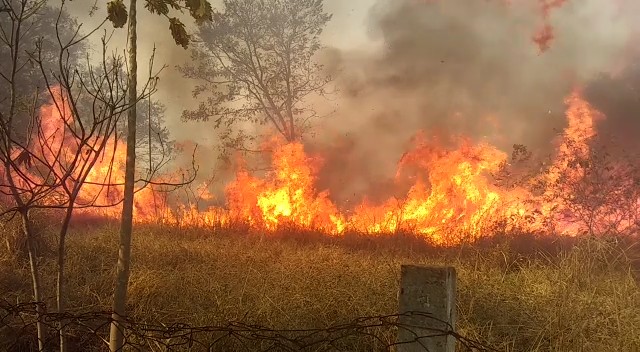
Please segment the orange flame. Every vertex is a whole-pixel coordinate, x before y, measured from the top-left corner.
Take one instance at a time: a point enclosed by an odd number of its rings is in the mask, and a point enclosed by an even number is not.
[[[587,158],[591,151],[590,143],[595,135],[595,121],[603,116],[583,99],[577,90],[566,99],[568,124],[558,142],[557,152],[550,166],[531,182],[543,182],[546,186],[543,192],[536,192],[527,184],[508,187],[501,186],[496,177],[510,163],[506,153],[487,143],[475,143],[469,139],[458,138],[454,148],[446,147],[436,139],[428,139],[418,133],[412,149],[399,160],[396,178],[413,182],[404,197],[390,199],[379,204],[372,204],[366,200],[348,212],[341,212],[331,200],[328,191],[318,191],[315,180],[323,162],[319,156],[308,156],[301,142],[287,143],[277,138],[270,139],[266,145],[271,149],[271,170],[263,177],[256,177],[244,167],[238,169],[234,180],[225,187],[226,208],[212,207],[203,211],[191,203],[177,205],[173,210],[168,207],[167,197],[156,188],[148,187],[137,193],[135,199],[136,222],[158,222],[188,226],[206,226],[227,225],[239,221],[259,230],[273,231],[286,226],[318,230],[331,235],[339,235],[351,230],[372,235],[397,232],[411,232],[422,236],[427,240],[440,245],[452,245],[493,235],[498,224],[503,231],[520,230],[538,232],[545,231],[545,222],[550,220],[562,233],[575,234],[580,231],[579,225],[567,218],[568,203],[555,195],[572,191],[571,186],[585,178],[585,168],[573,164],[576,158]],[[95,203],[106,207],[79,209],[81,213],[119,218],[124,178],[125,149],[120,141],[109,139],[103,153],[89,174],[77,202],[78,206]],[[58,94],[52,102],[39,110],[42,117],[39,136],[39,156],[60,168],[56,173],[60,173],[80,148],[69,133],[72,117],[62,95]],[[213,198],[206,186],[199,186],[196,193],[204,200]]]
[[[245,220],[252,226],[271,231],[285,224],[317,229],[333,234],[340,234],[349,230],[372,234],[406,231],[416,233],[437,244],[448,245],[492,235],[493,225],[499,224],[505,229],[542,230],[544,217],[551,217],[564,207],[556,200],[547,200],[550,190],[537,196],[525,187],[500,188],[491,175],[499,172],[508,162],[507,154],[486,143],[473,143],[469,139],[460,138],[455,149],[444,148],[437,140],[428,140],[419,135],[412,150],[404,154],[398,166],[398,177],[410,168],[418,173],[405,197],[398,199],[393,198],[377,205],[364,201],[349,215],[342,214],[330,200],[328,191],[318,192],[314,187],[320,162],[318,156],[308,158],[301,143],[285,143],[277,139],[271,141],[273,171],[266,177],[261,179],[240,168],[235,179],[226,189],[229,218]],[[575,92],[566,99],[568,125],[558,147],[558,153],[552,165],[541,177],[556,188],[568,177],[577,182],[583,175],[570,165],[569,157],[589,152],[589,141],[595,135],[594,122],[600,114]],[[566,223],[565,232],[573,229]]]
[[[15,186],[22,191],[27,190],[37,191],[47,189],[46,196],[39,201],[44,205],[53,206],[65,206],[69,201],[69,193],[77,183],[82,186],[73,204],[76,208],[78,214],[97,214],[103,216],[120,217],[120,204],[123,196],[124,170],[126,158],[124,144],[111,136],[104,136],[93,133],[82,134],[80,123],[76,121],[67,96],[60,87],[51,88],[51,101],[40,108],[37,120],[38,126],[32,131],[29,146],[15,146],[11,156],[16,160],[21,155],[26,155],[29,162],[16,162],[8,172]],[[135,207],[136,218],[149,220],[154,218],[157,212],[153,206],[158,195],[150,188],[145,188],[136,194]],[[0,187],[5,195],[10,193],[10,182],[4,182]],[[111,130],[115,126],[110,125],[101,129]]]
[[[420,178],[410,190],[405,200],[401,202],[394,199],[379,207],[360,206],[350,223],[358,230],[368,232],[393,232],[399,230],[413,231],[427,235],[435,242],[440,243],[456,241],[452,230],[456,229],[476,237],[480,232],[487,215],[495,209],[501,200],[501,194],[487,182],[486,172],[495,172],[506,159],[505,154],[486,144],[473,145],[467,140],[462,141],[458,149],[450,151],[431,145],[422,139],[412,151],[405,155],[399,166],[414,164],[428,174],[428,185]]]
[[[341,232],[343,221],[335,206],[328,198],[328,191],[317,193],[314,186],[315,178],[319,158],[310,158],[305,155],[302,143],[291,143],[285,144],[275,138],[272,144],[276,147],[272,157],[272,163],[273,171],[266,180],[259,180],[249,175],[247,171],[243,170],[238,171],[236,180],[228,186],[226,190],[230,218],[247,220],[250,224],[263,226],[268,229],[273,229],[280,225],[286,224],[309,228],[319,229],[332,233]]]

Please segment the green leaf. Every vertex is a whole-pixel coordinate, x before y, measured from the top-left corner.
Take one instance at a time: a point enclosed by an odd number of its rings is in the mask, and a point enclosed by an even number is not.
[[[115,28],[122,28],[126,24],[128,16],[126,8],[122,0],[112,0],[107,4],[108,20],[110,20]]]
[[[211,5],[208,0],[185,0],[185,5],[189,10],[190,14],[196,21],[199,24],[205,21],[212,21],[212,9]]]
[[[169,13],[169,9],[166,2],[163,0],[146,0],[145,5],[145,7],[149,12],[161,15],[166,15]]]
[[[187,33],[184,25],[179,19],[174,17],[169,19],[170,23],[169,27],[172,35],[176,43],[186,49],[188,48],[189,43],[190,39]]]

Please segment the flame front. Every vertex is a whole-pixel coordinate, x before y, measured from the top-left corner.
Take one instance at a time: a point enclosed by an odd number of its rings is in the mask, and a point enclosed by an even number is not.
[[[273,171],[266,179],[257,179],[244,170],[238,172],[235,180],[227,189],[228,214],[233,218],[247,220],[251,225],[273,230],[284,224],[291,224],[299,227],[317,229],[333,234],[339,234],[349,230],[372,234],[402,231],[419,233],[439,244],[452,244],[479,238],[496,219],[515,215],[524,216],[524,203],[518,199],[526,193],[521,188],[503,192],[489,182],[489,174],[498,171],[507,159],[506,154],[487,144],[474,145],[464,139],[457,150],[448,150],[419,138],[414,149],[401,160],[399,173],[407,166],[418,167],[427,179],[418,178],[403,200],[391,199],[380,205],[372,205],[365,201],[349,216],[340,214],[336,206],[330,201],[328,191],[318,192],[314,189],[315,171],[311,166],[316,159],[308,158],[301,143],[290,143],[274,142]],[[516,226],[516,218],[512,225]]]
[[[40,108],[36,120],[39,124],[31,130],[28,144],[16,143],[11,153],[14,166],[2,170],[3,181],[0,190],[5,195],[11,194],[11,184],[22,197],[32,197],[37,194],[44,195],[39,201],[44,206],[65,207],[69,204],[70,194],[76,184],[80,185],[77,196],[72,199],[77,214],[90,214],[109,217],[120,217],[124,188],[125,144],[113,137],[111,133],[101,135],[90,130],[91,126],[82,125],[75,119],[66,94],[60,87],[53,87],[51,91],[51,101]],[[136,194],[134,211],[137,219],[144,221],[152,221],[157,213],[153,207],[159,194],[150,188],[143,188]],[[115,118],[98,126],[95,130],[113,131],[117,122]],[[19,159],[22,154],[24,161]]]
[[[500,187],[493,176],[501,171],[509,163],[507,154],[486,143],[473,143],[470,139],[459,138],[456,148],[446,148],[436,140],[429,140],[419,133],[412,149],[405,154],[398,165],[398,178],[408,169],[414,172],[414,183],[402,199],[392,198],[380,204],[372,204],[365,200],[349,213],[341,213],[330,200],[328,191],[318,192],[315,185],[319,157],[308,157],[300,142],[286,143],[278,139],[272,140],[269,146],[272,151],[272,172],[263,179],[252,176],[244,168],[238,171],[235,180],[227,188],[228,217],[247,221],[250,225],[267,230],[274,230],[285,224],[320,230],[334,235],[350,231],[374,235],[401,231],[419,234],[435,244],[451,245],[492,235],[499,225],[504,232],[516,230],[537,232],[542,230],[545,222],[551,219],[563,233],[577,233],[579,227],[573,222],[560,219],[567,206],[555,194],[571,191],[568,186],[580,181],[584,172],[571,163],[577,157],[585,157],[589,152],[589,144],[595,133],[594,122],[601,114],[591,107],[577,91],[566,99],[568,125],[558,144],[558,152],[550,167],[531,182],[544,181],[546,188],[542,194],[535,194],[527,185]]]
[[[520,231],[543,232],[550,221],[558,232],[576,234],[585,229],[569,215],[574,209],[565,195],[575,193],[575,186],[588,176],[588,168],[575,161],[588,159],[591,152],[590,144],[595,135],[595,121],[603,116],[586,102],[577,91],[566,99],[568,125],[557,143],[557,154],[546,169],[523,184],[506,186],[500,183],[498,175],[510,166],[508,155],[490,144],[459,137],[452,148],[418,133],[411,149],[400,159],[396,176],[398,182],[411,180],[406,195],[375,204],[366,199],[352,209],[342,210],[331,201],[329,190],[319,191],[316,186],[318,172],[322,166],[321,156],[308,156],[301,142],[286,142],[277,138],[270,139],[266,145],[271,151],[271,167],[264,177],[255,176],[245,167],[239,167],[234,180],[225,187],[226,207],[200,210],[191,203],[178,204],[172,209],[167,206],[167,196],[150,186],[135,194],[136,222],[161,222],[183,226],[200,226],[229,225],[236,222],[242,222],[253,228],[269,232],[285,227],[318,230],[330,235],[339,235],[352,231],[373,236],[384,233],[409,232],[423,236],[428,241],[442,245],[452,245],[493,235],[498,231]],[[108,139],[106,148],[88,175],[77,202],[81,214],[91,213],[114,218],[119,218],[124,179],[125,149],[120,141]],[[53,164],[63,169],[80,148],[71,142],[68,125],[71,119],[61,94],[53,102],[40,110],[42,118],[40,140],[47,148],[41,148],[41,156],[48,160],[61,160]],[[613,206],[608,206],[596,221],[612,223],[612,214],[617,214],[616,228],[620,229],[623,223],[634,223],[637,212],[621,221]],[[200,199],[208,200],[212,197],[207,188],[203,186],[198,192]],[[82,208],[82,204],[94,204],[100,207]],[[542,190],[533,186],[543,184]]]
[[[274,139],[272,143],[275,148],[272,158],[272,166],[273,170],[266,179],[262,180],[250,176],[248,172],[242,169],[238,171],[236,180],[229,185],[226,190],[229,216],[234,219],[247,221],[251,224],[271,230],[283,225],[291,225],[301,227],[318,229],[332,233],[339,233],[344,229],[342,217],[338,213],[336,206],[329,199],[328,192],[317,192],[314,186],[317,169],[318,158],[310,158],[306,156],[303,145],[299,143],[283,143],[278,139]]]
[[[362,204],[350,221],[354,229],[366,232],[392,232],[400,230],[414,232],[426,235],[433,241],[440,244],[456,242],[466,239],[479,237],[488,220],[502,209],[498,207],[511,195],[507,192],[502,192],[490,184],[487,178],[488,173],[497,172],[506,159],[506,154],[487,144],[472,145],[469,141],[463,140],[457,150],[446,150],[436,145],[431,145],[422,138],[411,152],[407,153],[400,163],[400,168],[410,165],[416,166],[427,175],[428,183],[419,177],[402,202],[393,199],[378,207],[372,207]]]

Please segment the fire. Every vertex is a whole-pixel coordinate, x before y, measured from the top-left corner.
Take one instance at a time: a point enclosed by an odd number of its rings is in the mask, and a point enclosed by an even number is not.
[[[407,165],[416,166],[425,174],[428,182],[419,177],[402,202],[393,199],[378,207],[360,206],[351,221],[355,229],[367,232],[392,232],[400,230],[417,232],[428,236],[437,243],[445,243],[462,239],[455,238],[454,230],[460,235],[478,237],[489,215],[495,212],[503,198],[498,189],[490,185],[486,176],[489,172],[496,172],[506,160],[506,154],[486,144],[474,145],[463,139],[456,150],[447,150],[437,145],[433,145],[421,138],[414,149],[405,155],[400,164],[401,169]]]
[[[506,154],[487,144],[474,145],[469,140],[461,140],[457,149],[449,150],[420,136],[416,142],[414,149],[406,154],[399,163],[399,175],[407,168],[418,169],[420,173],[404,199],[400,200],[393,198],[380,205],[372,205],[365,201],[356,208],[351,216],[339,215],[334,205],[328,200],[326,192],[314,193],[312,184],[313,178],[309,173],[299,178],[297,173],[301,170],[310,171],[306,169],[304,150],[299,143],[279,145],[279,150],[287,155],[293,151],[296,156],[287,159],[284,166],[278,162],[274,162],[278,182],[259,181],[252,183],[268,189],[249,202],[262,209],[262,218],[275,225],[278,221],[273,221],[273,214],[292,220],[298,225],[306,227],[315,225],[298,219],[308,219],[309,208],[304,206],[298,208],[290,206],[290,199],[295,199],[295,204],[311,204],[313,213],[316,217],[324,215],[324,221],[317,222],[323,230],[333,233],[342,233],[347,230],[373,234],[403,231],[418,233],[439,244],[453,244],[481,237],[496,219],[511,216],[524,216],[524,206],[520,198],[524,193],[521,189],[501,190],[490,182],[490,174],[499,170],[507,160]],[[282,155],[278,151],[274,156],[274,160],[281,160]],[[262,207],[266,203],[274,207]],[[516,226],[517,219],[511,225]],[[303,209],[300,213],[295,209]],[[294,196],[290,197],[292,189]]]
[[[588,160],[591,148],[589,143],[596,134],[595,127],[595,121],[605,117],[587,102],[583,100],[579,92],[575,92],[565,99],[565,103],[568,107],[566,114],[568,124],[561,139],[558,144],[558,150],[553,163],[546,174],[542,176],[547,187],[543,197],[542,212],[561,228],[560,232],[567,234],[574,234],[580,231],[579,227],[570,219],[563,219],[563,213],[568,213],[569,203],[558,199],[575,193],[575,185],[580,183],[585,177],[586,168],[579,162]]]
[[[267,178],[262,180],[250,176],[246,170],[238,171],[236,180],[227,187],[226,192],[230,218],[238,219],[246,219],[250,224],[263,226],[268,229],[274,229],[283,224],[307,228],[316,228],[332,233],[343,232],[343,220],[336,207],[329,199],[327,191],[318,193],[315,189],[314,184],[318,168],[319,158],[311,158],[306,156],[303,145],[299,142],[286,144],[275,138],[272,143],[276,147],[272,157],[272,166],[273,170]]]
[[[590,158],[592,140],[596,134],[595,123],[602,115],[585,101],[577,90],[566,99],[567,128],[557,142],[557,152],[551,164],[542,172],[524,183],[507,186],[500,182],[499,174],[511,166],[508,154],[485,142],[477,142],[461,137],[448,145],[419,133],[413,141],[413,147],[399,159],[395,182],[409,183],[406,195],[375,204],[366,199],[352,209],[341,209],[332,202],[329,191],[316,189],[317,175],[322,166],[322,157],[307,155],[302,142],[286,142],[277,138],[270,139],[265,146],[271,150],[271,167],[261,178],[244,166],[238,167],[234,180],[225,187],[226,206],[203,209],[190,202],[169,206],[168,196],[152,185],[141,189],[135,195],[135,220],[140,223],[160,222],[182,226],[228,226],[239,222],[256,229],[270,232],[286,227],[318,230],[330,235],[339,235],[351,231],[374,236],[385,233],[412,232],[438,245],[452,245],[493,235],[497,231],[517,231],[544,232],[549,230],[548,223],[552,223],[554,231],[574,235],[585,229],[573,216],[576,208],[566,196],[576,193],[576,186],[589,176],[589,169],[578,161]],[[76,201],[78,213],[119,218],[123,190],[125,157],[123,142],[109,138],[104,140],[106,146],[88,174]],[[77,153],[83,147],[73,140],[73,117],[62,93],[58,92],[52,101],[40,109],[41,123],[31,153],[53,167],[52,173],[59,178],[77,157],[84,162],[92,153]],[[617,229],[634,224],[638,213],[622,216],[615,206],[607,205],[597,218],[602,223],[614,221]],[[23,172],[31,177],[14,180],[19,184],[33,187],[44,182],[33,166],[25,163]],[[214,198],[206,185],[198,185],[196,192],[198,198],[205,202]],[[640,206],[640,198],[635,198],[632,203]],[[542,191],[533,185],[543,185]]]
[[[355,231],[372,235],[402,231],[416,233],[437,244],[450,245],[492,235],[498,225],[504,230],[544,231],[544,222],[553,219],[565,234],[578,231],[573,222],[561,220],[555,215],[566,210],[568,206],[552,194],[569,191],[566,185],[580,181],[585,174],[571,163],[572,158],[586,156],[589,151],[589,144],[595,133],[595,121],[601,115],[582,99],[578,91],[566,98],[568,125],[558,144],[558,152],[551,166],[533,181],[543,180],[547,186],[546,191],[538,195],[528,186],[501,187],[493,176],[509,165],[508,154],[487,143],[476,143],[461,137],[454,148],[446,147],[436,139],[430,140],[419,134],[415,140],[413,149],[406,153],[398,164],[397,178],[408,177],[414,183],[402,199],[392,198],[380,204],[372,204],[365,200],[349,213],[341,213],[331,201],[328,191],[319,192],[314,186],[321,161],[318,156],[308,157],[301,142],[287,143],[277,139],[272,140],[269,145],[272,150],[272,171],[264,178],[254,177],[244,167],[238,171],[235,180],[226,188],[228,217],[246,221],[252,226],[272,231],[283,225],[293,225],[304,228],[311,228],[334,234]]]
[[[285,143],[280,140],[273,140],[272,170],[263,180],[253,176],[243,168],[238,171],[235,179],[226,189],[228,212],[228,218],[243,220],[256,227],[272,231],[284,225],[320,230],[330,234],[341,234],[348,230],[371,234],[409,231],[421,234],[437,244],[453,244],[481,237],[497,218],[524,216],[524,205],[519,198],[524,193],[521,189],[501,190],[490,182],[490,174],[499,171],[508,158],[505,153],[485,143],[475,145],[468,140],[461,140],[457,149],[449,150],[424,138],[417,138],[415,147],[403,157],[399,165],[399,176],[404,169],[413,168],[420,172],[404,200],[391,199],[380,205],[360,204],[351,215],[342,215],[335,204],[331,202],[328,191],[318,192],[314,187],[316,176],[320,162],[319,157],[308,157],[301,142]],[[511,225],[516,226],[519,219],[514,219]]]
[[[76,184],[81,184],[78,194],[73,203],[77,214],[91,214],[110,217],[119,217],[124,187],[124,168],[126,159],[124,143],[114,138],[110,133],[106,136],[88,132],[87,122],[82,127],[74,115],[65,92],[60,87],[53,87],[51,91],[51,101],[40,108],[37,117],[37,127],[32,130],[28,145],[16,145],[12,152],[16,167],[11,168],[8,175],[20,193],[27,196],[38,193],[44,196],[40,201],[42,205],[55,207],[66,206],[69,201],[69,194]],[[157,212],[151,210],[157,195],[151,188],[144,188],[137,193],[134,210],[138,219],[152,220]],[[10,194],[10,183],[4,169],[3,176],[2,193]],[[100,125],[100,130],[113,131],[118,121],[114,120],[106,124]]]

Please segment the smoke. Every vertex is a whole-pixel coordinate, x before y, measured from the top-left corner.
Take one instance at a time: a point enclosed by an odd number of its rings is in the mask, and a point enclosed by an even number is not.
[[[606,115],[606,119],[599,121],[596,126],[599,135],[609,142],[608,152],[613,153],[617,156],[637,157],[640,149],[640,140],[637,136],[640,132],[640,89],[640,68],[639,64],[634,64],[623,70],[622,75],[611,76],[606,74],[593,81],[585,92],[586,96],[596,108]],[[639,61],[640,56],[636,56]],[[616,154],[623,153],[623,155]]]
[[[176,44],[169,29],[169,21],[165,18],[149,12],[142,3],[138,2],[137,20],[138,48],[138,89],[142,88],[151,73],[155,74],[161,69],[156,92],[151,99],[162,104],[166,107],[164,120],[172,141],[177,142],[180,152],[164,171],[171,172],[176,169],[190,169],[194,150],[199,169],[197,183],[207,181],[212,178],[213,171],[219,168],[216,147],[219,139],[214,127],[182,122],[181,117],[182,111],[197,104],[191,93],[196,83],[183,77],[175,66],[182,65],[190,59],[190,52]],[[81,23],[83,31],[88,31],[100,24],[106,15],[106,4],[100,4],[92,11],[93,1],[66,6],[66,10]],[[103,28],[110,40],[108,46],[109,52],[114,52],[126,58],[127,40],[127,28],[114,29],[111,23],[106,23]],[[102,33],[98,32],[91,37],[93,49],[91,55],[93,60],[101,59],[100,38]],[[173,11],[172,15],[179,17],[192,34],[196,28],[189,15]],[[150,60],[153,56],[153,68],[150,73]],[[211,2],[217,5],[217,0]]]
[[[565,125],[563,100],[574,88],[589,86],[594,79],[619,68],[620,60],[627,51],[636,21],[631,14],[636,13],[640,6],[630,1],[589,0],[571,1],[552,11],[549,19],[556,35],[549,50],[541,54],[532,39],[544,24],[538,1],[519,1],[509,5],[501,1],[452,0],[444,1],[379,0],[369,12],[369,31],[376,50],[355,48],[327,50],[322,59],[336,79],[340,92],[333,103],[335,112],[318,126],[319,136],[312,143],[323,142],[324,147],[318,147],[327,157],[321,184],[331,189],[333,196],[343,201],[361,193],[377,194],[394,174],[396,163],[406,150],[411,137],[420,129],[447,142],[460,135],[487,141],[508,152],[515,142],[542,153],[551,152],[553,136]]]
[[[138,48],[137,52],[138,62],[138,84],[140,89],[149,76],[150,66],[150,60],[153,56],[153,74],[161,69],[157,92],[153,98],[167,107],[166,120],[173,139],[182,140],[188,139],[200,143],[208,143],[211,139],[215,139],[200,126],[183,124],[180,119],[181,112],[187,107],[197,103],[190,95],[196,83],[183,77],[176,67],[185,63],[190,57],[190,52],[176,44],[171,35],[169,27],[169,22],[165,17],[150,13],[145,7],[143,3],[138,2],[137,20]],[[102,22],[107,13],[106,5],[91,2],[67,5],[66,10],[82,24],[82,28],[85,32],[94,28]],[[102,27],[110,41],[107,49],[121,55],[126,58],[127,40],[127,27],[115,29],[109,22]],[[93,60],[100,60],[100,41],[101,31],[91,36],[93,49],[91,53]],[[173,11],[171,15],[180,18],[190,33],[195,31],[194,21],[186,14]],[[217,0],[211,2],[217,5]]]
[[[537,0],[504,1],[500,0],[376,0],[325,0],[326,10],[335,15],[325,32],[324,42],[328,47],[319,58],[333,77],[338,91],[329,101],[322,99],[313,102],[320,115],[329,115],[318,121],[308,142],[309,151],[320,153],[326,159],[318,188],[331,190],[333,198],[339,202],[358,201],[364,193],[375,199],[389,196],[384,190],[395,191],[392,180],[398,161],[410,146],[411,138],[419,129],[448,143],[460,135],[487,141],[508,152],[514,143],[524,144],[541,153],[551,152],[553,137],[565,125],[563,99],[576,87],[586,87],[587,97],[611,116],[603,122],[613,131],[624,128],[630,114],[623,109],[616,109],[615,93],[628,83],[622,77],[627,77],[630,39],[639,26],[632,15],[639,13],[640,3],[634,0],[570,0],[560,8],[551,10],[549,20],[555,35],[548,51],[540,53],[532,38],[545,23]],[[215,147],[219,142],[217,133],[209,123],[183,123],[180,118],[182,111],[198,104],[190,95],[195,82],[183,78],[175,67],[189,61],[189,53],[173,43],[166,19],[139,10],[139,73],[143,80],[147,71],[146,61],[156,46],[156,65],[167,65],[160,79],[157,99],[167,106],[166,121],[172,137],[186,146],[201,145],[197,157],[202,174],[219,166]],[[99,23],[105,10],[103,6],[93,18],[87,17],[88,9],[74,6],[69,8],[80,22]],[[116,30],[113,47],[124,53],[126,29]],[[187,153],[177,161],[180,165],[189,163],[192,149],[186,148]],[[189,31],[195,31],[192,21],[183,17]],[[631,111],[640,111],[640,106],[636,105]]]

